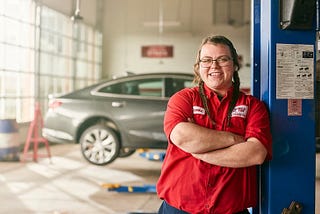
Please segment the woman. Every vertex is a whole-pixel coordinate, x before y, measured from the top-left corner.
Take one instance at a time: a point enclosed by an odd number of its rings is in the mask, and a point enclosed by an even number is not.
[[[257,179],[256,166],[271,158],[271,138],[269,116],[264,103],[253,97],[240,92],[240,80],[238,74],[239,67],[238,55],[231,41],[223,36],[211,36],[204,39],[200,46],[194,67],[195,81],[199,86],[189,89],[184,89],[173,95],[169,101],[164,121],[164,130],[168,139],[168,146],[160,177],[157,186],[158,195],[163,201],[158,213],[201,213],[224,214],[249,213],[247,208],[256,206],[257,200]]]

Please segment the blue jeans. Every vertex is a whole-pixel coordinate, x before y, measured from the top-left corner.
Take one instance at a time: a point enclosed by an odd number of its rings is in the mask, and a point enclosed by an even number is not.
[[[158,214],[189,214],[186,212],[178,209],[174,207],[173,207],[164,201],[163,201],[159,209]]]
[[[164,201],[163,201],[159,209],[158,214],[188,214],[187,212],[180,210],[174,207],[173,207]],[[250,213],[246,208],[245,210],[237,213],[235,214],[250,214]]]

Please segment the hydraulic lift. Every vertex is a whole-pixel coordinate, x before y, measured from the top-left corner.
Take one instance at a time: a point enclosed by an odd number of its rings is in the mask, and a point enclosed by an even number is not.
[[[254,214],[261,213],[266,214],[285,213],[315,213],[315,82],[315,63],[317,50],[316,39],[316,32],[319,26],[319,0],[252,0],[253,8],[252,42],[253,46],[252,70],[253,76],[253,94],[261,99],[268,105],[270,112],[273,140],[273,160],[260,167],[260,202],[259,207],[253,210]]]

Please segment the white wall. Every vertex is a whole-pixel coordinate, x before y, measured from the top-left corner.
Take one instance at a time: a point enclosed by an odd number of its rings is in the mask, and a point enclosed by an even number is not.
[[[168,5],[164,5],[169,11],[167,17],[165,7],[163,13],[164,21],[177,21],[181,22],[181,26],[173,27],[164,27],[162,35],[157,27],[145,27],[142,23],[152,21],[157,22],[159,15],[157,1],[145,0],[104,0],[104,14],[103,19],[104,23],[103,33],[104,37],[103,62],[103,67],[105,76],[112,76],[127,71],[131,71],[137,73],[167,71],[188,72],[192,73],[193,66],[197,50],[203,37],[210,34],[219,34],[224,35],[232,40],[239,54],[243,56],[244,64],[250,63],[250,25],[238,27],[226,25],[220,26],[214,26],[212,23],[212,0],[183,0],[183,4],[171,6],[177,8],[168,8]],[[144,45],[154,45],[157,44],[174,45],[174,57],[158,59],[146,58],[141,57],[141,47]],[[241,83],[242,87],[250,87],[250,68],[244,66],[240,71]],[[250,1],[247,1],[246,13],[249,20],[250,18]],[[179,1],[171,0],[172,5]],[[175,13],[179,13],[175,18]]]

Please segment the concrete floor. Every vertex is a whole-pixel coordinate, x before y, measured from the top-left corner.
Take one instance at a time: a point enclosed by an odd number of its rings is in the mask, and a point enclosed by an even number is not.
[[[0,196],[1,200],[0,213],[29,214],[92,214],[151,213],[156,213],[161,202],[154,193],[122,193],[109,191],[101,185],[108,183],[119,183],[125,185],[136,185],[155,184],[160,172],[161,162],[149,161],[141,157],[136,153],[132,156],[127,158],[119,159],[107,166],[97,166],[87,163],[81,155],[78,145],[70,144],[56,145],[50,147],[53,156],[51,164],[48,158],[40,158],[37,164],[30,160],[25,163],[17,162],[0,162]],[[317,154],[317,162],[316,201],[320,202],[320,154]],[[316,203],[316,214],[320,214],[320,204]]]
[[[25,163],[15,162],[0,162],[0,186],[1,184],[0,196],[1,200],[0,213],[29,214],[92,214],[105,214],[139,212],[156,212],[161,203],[156,194],[126,193],[111,192],[101,186],[106,183],[120,183],[126,185],[134,185],[155,184],[160,172],[161,162],[149,161],[136,154],[128,158],[118,159],[113,163],[107,166],[97,166],[87,163],[81,155],[79,145],[66,144],[68,145],[55,145],[50,147],[53,156],[51,164],[48,158],[40,158],[37,164],[30,160]]]

